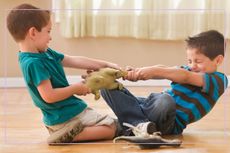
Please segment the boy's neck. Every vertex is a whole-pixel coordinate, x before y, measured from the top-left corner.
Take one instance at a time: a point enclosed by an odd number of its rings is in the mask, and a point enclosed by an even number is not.
[[[22,41],[18,43],[20,51],[23,52],[40,53],[39,52],[32,44],[32,43],[26,41]]]

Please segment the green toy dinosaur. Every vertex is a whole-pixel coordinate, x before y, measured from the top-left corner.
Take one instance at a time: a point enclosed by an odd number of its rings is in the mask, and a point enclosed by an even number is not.
[[[95,96],[95,100],[97,100],[100,98],[100,94],[99,90],[102,89],[117,89],[121,90],[123,87],[123,85],[115,80],[118,79],[127,75],[127,72],[125,71],[115,69],[111,68],[103,68],[98,71],[95,71],[91,73],[86,76],[85,81],[86,85],[91,89],[91,91]]]

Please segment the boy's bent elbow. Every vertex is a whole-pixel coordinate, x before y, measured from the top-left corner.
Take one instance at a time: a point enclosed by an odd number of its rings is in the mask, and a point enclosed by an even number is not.
[[[42,99],[47,103],[54,103],[58,101],[57,97],[58,99],[58,93],[57,95],[53,89],[47,89],[45,90],[40,90],[39,92]]]
[[[55,96],[54,96],[47,94],[46,95],[42,95],[42,99],[47,103],[52,103],[56,102]]]
[[[54,103],[56,101],[52,98],[50,97],[43,97],[43,100],[47,103]]]

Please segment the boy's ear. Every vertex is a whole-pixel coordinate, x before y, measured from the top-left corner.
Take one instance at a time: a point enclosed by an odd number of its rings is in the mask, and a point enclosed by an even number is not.
[[[32,39],[34,39],[35,35],[36,35],[37,29],[34,27],[30,27],[32,28],[29,28],[28,32],[28,36]]]
[[[215,59],[217,66],[218,66],[222,63],[224,58],[223,55],[218,55]]]

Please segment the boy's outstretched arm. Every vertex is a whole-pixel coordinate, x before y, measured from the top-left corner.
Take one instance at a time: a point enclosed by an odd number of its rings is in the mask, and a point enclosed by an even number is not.
[[[77,68],[82,69],[97,70],[104,67],[109,67],[117,69],[120,69],[120,67],[116,64],[109,62],[101,60],[94,59],[86,57],[80,56],[73,56],[65,55],[63,60],[62,63],[64,67],[66,67]]]
[[[157,65],[155,66],[151,66],[147,67],[137,68],[133,70],[128,72],[128,76],[125,79],[133,81],[141,80],[158,79],[167,79],[172,81],[175,82],[183,84],[189,84],[201,87],[203,86],[203,73],[199,73],[185,70],[185,69],[174,67],[161,66]]]
[[[53,88],[51,84],[50,80],[43,80],[37,87],[37,88],[42,99],[48,103],[54,103],[65,99],[75,94],[80,95],[85,95],[91,92],[90,90],[84,83],[80,82],[66,87],[60,88]]]

